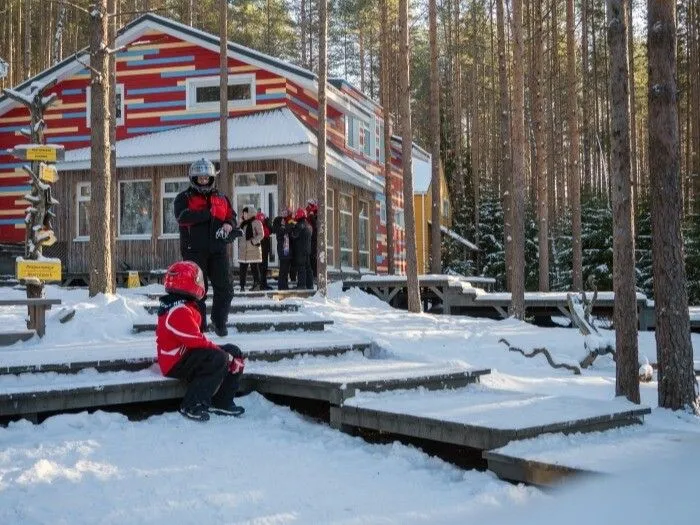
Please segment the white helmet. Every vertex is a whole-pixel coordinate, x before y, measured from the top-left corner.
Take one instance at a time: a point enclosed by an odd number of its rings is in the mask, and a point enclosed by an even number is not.
[[[189,169],[189,175],[191,186],[197,191],[204,193],[211,192],[213,189],[215,178],[217,174],[213,163],[203,158],[192,163]],[[199,184],[197,180],[200,177],[207,177],[209,178],[208,182],[204,185]]]

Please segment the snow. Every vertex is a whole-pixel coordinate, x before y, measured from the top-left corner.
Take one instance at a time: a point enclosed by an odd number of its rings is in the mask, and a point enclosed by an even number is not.
[[[255,393],[239,399],[248,411],[242,419],[215,417],[206,424],[192,423],[173,411],[138,421],[104,411],[53,416],[37,426],[21,420],[0,429],[0,520],[1,524],[246,523],[413,524],[514,523],[539,525],[620,521],[694,523],[700,507],[692,481],[700,469],[700,418],[657,408],[656,378],[641,385],[642,404],[653,408],[644,425],[600,433],[564,436],[557,434],[509,444],[499,451],[611,473],[551,493],[500,481],[490,472],[465,471],[399,442],[380,446],[346,435],[270,402]],[[393,309],[375,297],[354,288],[343,293],[341,283],[333,283],[327,296],[294,301],[301,305],[300,314],[335,321],[325,332],[234,334],[225,339],[248,351],[371,340],[377,360],[368,360],[357,353],[325,358],[300,357],[275,363],[249,361],[247,370],[297,377],[325,377],[338,383],[350,377],[375,378],[379,364],[397,376],[422,370],[493,369],[479,384],[453,391],[428,392],[422,389],[358,395],[347,403],[435,414],[456,397],[465,401],[451,419],[486,422],[506,427],[547,423],[558,414],[595,414],[599,407],[628,409],[633,405],[615,398],[615,366],[609,356],[600,357],[579,376],[549,367],[542,355],[529,360],[498,343],[500,337],[525,350],[546,346],[556,360],[574,359],[581,354],[585,338],[572,328],[542,328],[510,319],[500,321],[410,313]],[[118,291],[118,295],[87,298],[87,291],[46,285],[46,297],[62,299],[62,305],[47,312],[47,336],[0,348],[0,366],[154,356],[153,334],[132,334],[132,324],[148,316],[142,306],[153,303],[145,294],[163,291],[160,285]],[[87,369],[71,376],[52,373],[0,377],[0,391],[9,392],[40,385],[50,386],[105,383],[126,374],[142,381],[165,381],[153,370],[101,374]],[[4,330],[25,329],[26,307],[0,307],[0,323]],[[639,333],[640,361],[656,362],[654,332]],[[0,288],[1,299],[26,298],[24,290]],[[76,317],[63,325],[58,320],[64,308],[74,308]],[[232,314],[232,321],[260,314]],[[600,328],[605,337],[614,341],[614,332]],[[699,334],[690,335],[694,346],[700,344]],[[276,318],[291,314],[274,312]]]

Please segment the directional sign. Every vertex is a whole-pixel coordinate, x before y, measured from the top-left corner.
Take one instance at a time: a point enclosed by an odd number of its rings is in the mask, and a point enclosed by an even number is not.
[[[65,156],[65,151],[64,146],[60,145],[27,144],[15,146],[10,152],[12,155],[21,160],[32,161],[42,161],[55,162],[64,160]]]
[[[41,181],[51,183],[57,182],[59,178],[57,170],[55,165],[50,164],[46,164],[42,162],[40,165],[39,177]]]
[[[61,261],[57,259],[29,260],[17,259],[16,264],[16,275],[17,279],[24,279],[35,278],[44,281],[61,281]]]

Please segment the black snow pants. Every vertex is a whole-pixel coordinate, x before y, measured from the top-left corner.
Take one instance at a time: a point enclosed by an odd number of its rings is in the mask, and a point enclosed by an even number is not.
[[[201,267],[204,276],[205,290],[208,290],[208,284],[210,280],[213,290],[213,302],[211,314],[212,322],[218,326],[225,326],[227,322],[231,301],[233,297],[233,289],[230,279],[230,268],[227,253],[223,251],[214,253],[202,252],[187,252],[182,254],[183,260],[193,261]],[[202,317],[201,331],[205,333],[207,326],[207,320],[205,299],[206,293],[204,298],[197,303]]]

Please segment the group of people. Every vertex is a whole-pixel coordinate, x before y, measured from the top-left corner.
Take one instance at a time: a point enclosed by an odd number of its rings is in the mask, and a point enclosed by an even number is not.
[[[222,337],[228,335],[227,320],[233,293],[226,245],[239,237],[238,251],[240,287],[244,291],[249,267],[253,278],[253,290],[267,289],[267,264],[271,247],[270,233],[276,234],[279,269],[278,287],[282,290],[289,288],[290,275],[296,272],[297,288],[312,288],[316,271],[316,216],[319,206],[311,199],[305,208],[286,210],[270,224],[262,210],[246,207],[241,210],[241,222],[237,225],[237,216],[228,197],[215,188],[216,169],[210,161],[201,159],[191,165],[189,171],[190,186],[175,197],[174,213],[179,225],[181,260],[169,266],[164,280],[166,295],[161,296],[156,333],[157,359],[163,375],[184,380],[189,384],[179,412],[185,417],[199,421],[208,421],[211,413],[230,416],[241,416],[245,410],[233,401],[245,364],[241,349],[232,344],[218,345],[207,338],[207,310],[205,302],[209,280],[213,289],[211,316],[212,326],[216,334]]]

